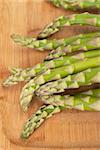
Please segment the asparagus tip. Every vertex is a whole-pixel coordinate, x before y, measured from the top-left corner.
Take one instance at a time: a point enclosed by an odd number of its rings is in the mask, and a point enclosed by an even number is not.
[[[16,33],[15,35],[14,33],[9,36],[13,39],[16,37]]]
[[[11,34],[11,36],[10,36],[13,41],[17,43],[21,43],[19,42],[24,38],[17,34]]]

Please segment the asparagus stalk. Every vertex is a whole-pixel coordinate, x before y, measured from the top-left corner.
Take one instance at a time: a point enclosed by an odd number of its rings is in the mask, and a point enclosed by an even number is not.
[[[93,89],[95,90],[91,90],[81,93],[84,95],[90,96],[99,97],[100,99],[100,89]]]
[[[51,115],[53,115],[60,112],[61,111],[61,107],[57,106],[49,105],[44,105],[38,109],[38,111],[29,118],[24,125],[21,137],[25,139],[27,139],[40,125],[47,119],[51,117],[53,116]]]
[[[56,39],[52,40],[42,39],[44,40],[37,40],[36,38],[26,37],[21,36],[16,34],[11,35],[11,37],[14,41],[15,42],[23,46],[30,48],[35,48],[42,51],[45,50],[50,50],[58,48],[60,46],[64,46],[68,45],[74,41],[76,42],[76,44],[79,44],[79,39],[85,39],[85,40],[89,38],[91,38],[91,39],[96,37],[100,37],[100,32],[96,32],[94,33],[82,34],[75,36],[70,37],[68,38],[57,40]],[[77,42],[78,39],[78,43]]]
[[[45,60],[48,60],[60,57],[61,56],[63,56],[69,53],[77,52],[84,51],[89,51],[95,49],[99,49],[100,47],[100,39],[98,36],[97,38],[86,40],[84,40],[86,41],[80,40],[81,44],[80,43],[77,45],[69,45],[65,47],[65,46],[58,47],[56,50],[51,51],[51,53],[47,56]]]
[[[93,57],[95,58],[90,58],[86,60],[77,62],[73,64],[66,66],[61,67],[54,69],[48,70],[44,73],[38,76],[31,80],[26,84],[22,90],[20,98],[20,103],[24,111],[28,111],[27,110],[29,106],[31,101],[32,101],[32,97],[34,96],[34,92],[42,85],[50,81],[57,80],[65,77],[71,74],[77,73],[87,69],[90,68],[99,67],[100,65],[100,57]]]
[[[84,86],[91,85],[94,83],[100,83],[100,67],[98,67],[96,68],[88,69],[82,72],[72,75],[70,75],[62,79],[52,82],[42,85],[36,92],[36,95],[51,95],[57,93],[65,92],[65,90],[73,88],[73,89],[77,88],[76,89],[80,87],[80,86]]]
[[[51,95],[41,97],[43,102],[48,103],[46,104],[50,104],[54,106],[61,106],[66,108],[68,105],[70,109],[71,108],[72,108],[84,111],[86,110],[91,111],[95,110],[93,111],[100,111],[100,98],[95,97],[87,96],[81,94],[79,95],[72,96],[66,95],[63,96],[59,95],[55,95],[51,96]]]
[[[93,26],[100,27],[100,15],[93,14],[87,13],[83,13],[81,14],[77,14],[66,16],[61,16],[56,19],[44,28],[38,36],[38,39],[41,39],[46,38],[55,33],[59,31],[62,27],[67,26],[78,24],[83,25],[89,25]]]
[[[41,51],[48,50],[56,49],[58,47],[64,44],[65,42],[66,44],[67,39],[57,40],[56,39],[52,40],[45,40],[47,39],[39,40],[35,39],[37,38],[28,37],[24,37],[16,34],[12,34],[11,37],[14,41],[16,43],[29,48],[33,48],[37,49]]]
[[[93,97],[87,96],[75,96],[71,97],[66,95],[67,96],[62,96],[58,95],[60,96],[56,95],[58,96],[46,96],[42,97],[42,100],[46,103],[51,104],[49,105],[44,105],[43,107],[39,108],[39,110],[28,119],[24,125],[21,137],[25,139],[26,139],[41,125],[46,119],[50,117],[56,113],[58,113],[62,110],[68,108],[72,108],[84,111],[84,110],[93,111],[93,110],[96,111],[100,111],[100,98]]]
[[[65,10],[70,9],[70,10],[85,9],[99,9],[100,7],[100,1],[98,0],[92,0],[94,1],[88,0],[80,0],[82,1],[78,0],[48,0],[54,4],[52,5],[55,5],[57,7],[61,7],[65,9]]]
[[[36,66],[29,68],[22,70],[24,69],[19,69],[18,71],[18,68],[12,68],[11,71],[13,74],[6,79],[3,84],[3,85],[7,87],[13,85],[17,84],[19,82],[23,81],[27,81],[39,74],[47,70],[52,68],[56,68],[67,65],[71,64],[78,61],[93,57],[100,56],[100,50],[93,50],[95,51],[91,51],[80,53],[75,55],[69,56],[64,56],[57,59],[51,60],[46,62],[40,63],[42,64],[37,64]]]

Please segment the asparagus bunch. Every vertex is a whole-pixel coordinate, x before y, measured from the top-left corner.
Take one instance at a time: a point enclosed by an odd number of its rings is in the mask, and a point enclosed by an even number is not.
[[[92,0],[94,1],[90,0],[48,0],[54,4],[52,5],[55,5],[57,7],[61,7],[65,9],[65,10],[70,9],[70,10],[85,9],[99,9],[100,7],[100,1],[98,0]]]
[[[46,119],[66,108],[72,109],[72,108],[80,110],[96,111],[100,111],[100,36],[100,32],[96,33],[92,33],[75,36],[59,40],[53,39],[55,40],[50,40],[44,39],[57,32],[63,27],[77,24],[84,25],[89,25],[97,27],[100,27],[100,15],[85,13],[81,14],[76,14],[68,16],[62,16],[58,18],[53,22],[49,25],[45,27],[43,31],[38,35],[38,39],[34,38],[25,37],[18,35],[13,34],[11,37],[15,42],[23,46],[30,48],[35,48],[41,51],[48,50],[56,49],[55,51],[53,50],[50,54],[46,59],[51,61],[46,61],[33,67],[25,69],[18,68],[14,68],[10,69],[11,74],[8,78],[3,84],[5,86],[10,86],[16,84],[21,81],[28,81],[28,83],[23,87],[22,92],[20,96],[20,104],[24,111],[28,111],[27,110],[32,100],[33,96],[37,95],[40,96],[45,105],[39,108],[39,110],[28,119],[24,126],[22,134],[22,138],[28,138]],[[87,8],[91,7],[100,8],[100,0],[95,0],[91,1],[89,0],[85,1],[85,0],[80,1],[74,0],[51,0],[56,6],[72,9]],[[84,93],[78,95],[70,96],[67,90],[70,89],[77,89],[83,86],[86,86],[86,90],[90,91],[83,92],[84,90],[80,91]],[[71,54],[77,50],[78,54]],[[63,56],[69,53],[72,56]],[[62,95],[54,95],[58,93]],[[94,90],[92,88],[99,88]],[[49,60],[53,58],[55,60]],[[86,51],[88,52],[81,52]]]
[[[18,83],[19,82],[23,81],[27,81],[39,74],[44,72],[49,69],[53,68],[57,68],[63,66],[71,64],[75,62],[77,62],[85,59],[86,60],[88,58],[97,57],[95,56],[100,56],[100,50],[95,50],[93,51],[83,52],[75,55],[69,56],[63,56],[56,59],[41,63],[42,64],[38,64],[35,66],[30,68],[24,69],[19,69],[18,71],[18,68],[13,68],[10,70],[12,73],[12,75],[7,78],[4,82],[3,85],[7,87],[8,86],[14,85]]]
[[[66,46],[63,46],[59,47],[55,50],[51,51],[51,53],[47,56],[45,60],[48,60],[60,57],[61,56],[63,56],[69,53],[77,52],[82,51],[87,51],[95,49],[99,49],[100,47],[100,37],[95,38],[86,40],[88,39],[84,40],[86,41],[80,40],[79,39],[79,44],[78,42],[76,46],[74,43],[70,45]]]
[[[71,74],[77,73],[87,69],[90,68],[99,67],[100,65],[100,57],[93,57],[95,58],[90,58],[86,60],[77,62],[73,64],[61,67],[54,69],[48,70],[42,74],[29,81],[24,87],[22,90],[22,92],[20,98],[20,103],[24,111],[28,111],[27,110],[29,106],[31,101],[32,101],[32,97],[34,96],[34,92],[41,86],[39,85],[42,85],[50,81],[57,80],[65,77]]]
[[[100,98],[93,97],[89,96],[78,95],[74,96],[67,96],[69,95],[63,96],[58,95],[56,96],[43,96],[42,99],[44,102],[49,104],[50,105],[45,105],[40,108],[39,109],[36,113],[31,116],[24,125],[24,126],[21,137],[26,139],[27,138],[43,123],[46,119],[50,117],[56,113],[58,113],[62,110],[67,108],[68,109],[72,109],[72,108],[84,111],[84,110],[93,111],[93,110],[96,111],[100,111]]]
[[[52,82],[42,85],[36,92],[37,95],[51,95],[57,93],[65,92],[65,90],[69,89],[73,89],[77,88],[76,89],[80,87],[80,86],[84,86],[91,85],[95,83],[100,83],[100,67],[98,67],[96,68],[88,69],[82,72],[72,75],[70,75],[65,78]]]
[[[15,34],[11,35],[11,37],[15,43],[16,43],[29,48],[33,48],[37,49],[41,51],[45,50],[49,50],[56,49],[61,46],[66,46],[72,43],[73,41],[75,45],[76,44],[79,44],[79,41],[83,39],[83,40],[87,41],[85,40],[94,38],[99,37],[100,37],[100,32],[93,32],[95,33],[82,34],[74,36],[71,37],[58,40],[54,39],[55,40],[46,40],[48,39],[39,40],[35,39],[37,38],[25,37]]]
[[[56,19],[44,28],[38,36],[38,39],[41,39],[46,38],[55,33],[59,31],[62,27],[67,26],[78,24],[83,25],[89,25],[97,27],[100,27],[100,15],[93,14],[87,13],[83,13],[79,14],[75,14],[67,16],[61,16]]]

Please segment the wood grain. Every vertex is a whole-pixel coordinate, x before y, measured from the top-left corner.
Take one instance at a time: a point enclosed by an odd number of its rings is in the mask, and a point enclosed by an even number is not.
[[[37,150],[41,149],[50,150],[55,148],[61,149],[65,149],[65,147],[92,147],[100,147],[100,113],[72,111],[67,110],[60,114],[56,115],[47,121],[31,136],[29,140],[23,142],[20,138],[20,135],[24,121],[30,116],[32,112],[36,111],[41,104],[41,102],[38,102],[36,98],[34,98],[34,102],[31,107],[28,113],[24,114],[20,108],[19,103],[19,97],[21,89],[24,83],[18,85],[10,88],[3,88],[0,83],[0,150],[23,150],[30,149]],[[61,10],[54,7],[47,2],[47,0],[0,0],[0,82],[2,83],[3,79],[6,78],[9,73],[8,71],[8,67],[13,67],[13,66],[26,68],[25,67],[32,66],[42,61],[47,54],[47,52],[40,52],[30,49],[18,46],[19,45],[14,44],[10,38],[11,33],[18,33],[24,35],[33,36],[35,37],[40,30],[49,22],[56,17],[63,14],[70,14],[74,12]],[[75,26],[63,30],[52,37],[60,38],[74,35],[80,33],[90,32],[96,30],[92,27],[80,27]],[[75,150],[80,150],[80,148],[76,148]],[[95,148],[92,150],[96,150],[100,148]]]

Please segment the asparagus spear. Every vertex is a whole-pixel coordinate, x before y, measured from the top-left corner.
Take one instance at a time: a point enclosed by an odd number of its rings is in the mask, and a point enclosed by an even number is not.
[[[62,79],[52,82],[42,85],[36,92],[37,95],[52,95],[52,94],[64,92],[66,90],[72,88],[79,88],[81,86],[92,85],[94,83],[100,83],[100,67],[98,67],[96,68],[88,69],[82,72],[72,75],[70,75]]]
[[[67,16],[61,16],[56,19],[44,28],[38,36],[38,39],[41,39],[46,38],[55,33],[59,31],[62,27],[67,26],[78,24],[83,25],[89,25],[93,26],[100,27],[100,15],[93,14],[87,13],[84,13],[80,14],[75,14]]]
[[[44,73],[38,76],[31,80],[26,84],[22,90],[22,92],[20,98],[20,103],[24,111],[28,111],[27,110],[29,106],[31,101],[32,101],[32,97],[34,96],[34,92],[41,86],[39,85],[42,85],[50,81],[57,80],[65,77],[71,74],[77,73],[87,69],[90,68],[92,68],[100,66],[100,57],[93,57],[95,58],[90,58],[86,60],[82,61],[80,61],[76,63],[66,66],[61,67],[54,69],[48,70]]]
[[[79,39],[85,39],[85,40],[89,38],[91,39],[96,37],[100,37],[100,32],[96,32],[94,33],[82,34],[78,35],[63,39],[57,40],[56,39],[52,40],[46,40],[48,39],[40,40],[35,39],[37,38],[25,37],[15,34],[11,35],[11,37],[14,41],[15,42],[23,46],[30,48],[35,48],[42,51],[45,50],[50,50],[58,48],[60,46],[64,46],[68,45],[74,41],[76,42],[76,44],[79,44]],[[78,39],[78,43],[77,42]]]
[[[25,139],[27,139],[40,125],[48,118],[52,117],[52,115],[53,115],[60,112],[61,111],[61,107],[57,106],[49,105],[44,105],[38,109],[38,111],[29,118],[24,125],[21,137]]]
[[[14,85],[18,83],[19,82],[23,81],[27,81],[39,74],[49,69],[54,68],[60,67],[62,66],[71,64],[78,61],[93,57],[100,56],[100,50],[93,50],[95,51],[91,51],[80,53],[75,55],[69,56],[64,56],[57,59],[52,60],[50,61],[44,62],[40,64],[37,64],[36,66],[29,68],[22,70],[24,69],[19,69],[18,71],[18,68],[12,68],[11,71],[13,74],[6,79],[3,84],[3,85],[7,87],[8,86]]]
[[[51,2],[57,7],[61,7],[67,10],[68,9],[74,10],[81,9],[93,9],[96,8],[94,9],[98,8],[96,9],[100,8],[100,1],[98,0],[92,0],[94,1],[88,0],[48,0]]]
[[[45,60],[48,60],[60,57],[61,56],[63,56],[69,53],[75,52],[78,51],[76,52],[83,51],[87,51],[95,49],[99,49],[100,47],[100,39],[98,36],[97,38],[91,39],[87,41],[86,39],[86,41],[80,40],[81,42],[81,44],[75,45],[69,45],[65,47],[65,46],[58,47],[56,50],[51,51],[51,53],[47,56]]]
[[[64,41],[66,44],[66,40],[68,39],[56,40],[57,39],[51,40],[45,40],[47,39],[39,40],[35,39],[37,38],[28,37],[24,37],[16,34],[12,34],[11,37],[14,41],[15,42],[23,46],[30,48],[35,48],[41,51],[46,50],[50,50],[55,49],[61,45],[63,45]]]
[[[100,89],[93,89],[95,90],[91,90],[81,93],[84,95],[92,96],[97,97],[99,97],[100,99]]]
[[[26,139],[41,125],[45,120],[53,115],[53,114],[58,113],[62,110],[68,108],[72,108],[80,110],[84,111],[83,110],[93,111],[92,110],[96,111],[100,111],[100,98],[93,97],[87,96],[78,96],[72,97],[65,95],[67,96],[62,96],[58,95],[60,96],[46,96],[42,97],[42,100],[46,103],[50,103],[50,105],[44,105],[43,107],[39,108],[39,110],[28,119],[24,125],[21,137],[25,139]]]
[[[54,106],[61,106],[66,108],[66,106],[69,106],[71,108],[82,110],[82,111],[87,110],[89,111],[90,110],[100,111],[100,98],[98,97],[99,98],[95,97],[87,96],[81,94],[79,95],[72,96],[66,95],[63,96],[59,95],[55,95],[51,96],[51,95],[41,97],[43,102],[48,103],[46,104],[50,104]]]

